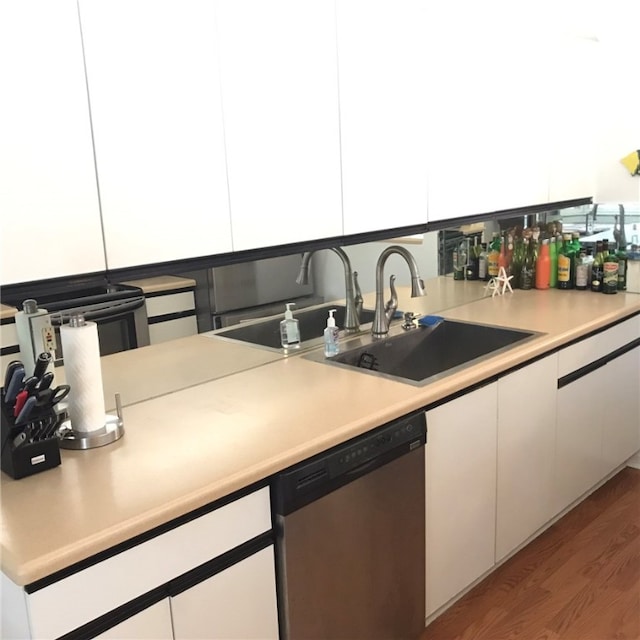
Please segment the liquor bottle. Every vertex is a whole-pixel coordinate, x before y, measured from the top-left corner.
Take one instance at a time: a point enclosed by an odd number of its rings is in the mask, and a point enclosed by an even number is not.
[[[579,254],[575,256],[574,263],[575,261],[575,288],[578,290],[586,290],[590,284],[589,277],[589,264],[587,260],[586,251],[582,248]]]
[[[619,247],[617,252],[618,262],[618,283],[617,287],[618,291],[626,291],[627,285],[627,273],[628,261],[626,252],[625,247]]]
[[[532,245],[529,239],[525,237],[524,242],[524,257],[520,274],[520,288],[524,290],[528,290],[532,288],[535,280],[535,276],[534,272],[535,268],[533,249]]]
[[[481,280],[488,280],[488,275],[487,262],[488,260],[487,247],[486,243],[481,243],[481,251],[479,256],[478,269],[478,278]]]
[[[507,238],[506,233],[501,241],[500,252],[498,258],[498,269],[504,268],[506,273],[508,265],[507,260]]]
[[[559,248],[558,244],[557,236],[553,236],[550,240],[549,245],[550,267],[550,288],[556,288],[557,284],[557,276],[558,252]]]
[[[520,287],[521,279],[521,273],[524,263],[525,258],[524,249],[524,242],[523,238],[519,237],[515,240],[515,245],[510,270],[510,272],[513,277],[512,281],[512,285],[516,287]]]
[[[478,236],[475,236],[474,245],[469,248],[469,257],[465,275],[467,280],[478,280],[479,276],[479,258],[481,250],[481,247],[478,243]]]
[[[551,264],[549,252],[549,240],[544,239],[542,243],[536,263],[535,282],[535,289],[550,289],[550,274]]]
[[[468,260],[467,239],[465,238],[460,243],[456,249],[454,249],[453,258],[454,280],[465,280],[465,273]]]
[[[604,262],[603,241],[598,240],[596,244],[596,254],[591,269],[591,290],[595,292],[602,292],[603,266]]]
[[[579,232],[573,232],[572,235],[572,239],[571,243],[577,256],[579,253],[581,249],[580,236]]]
[[[560,289],[570,289],[574,288],[575,279],[574,276],[574,254],[573,247],[571,243],[571,234],[563,234],[563,243],[558,256],[558,264],[557,287]]]
[[[499,262],[500,246],[501,245],[500,238],[500,233],[494,232],[488,256],[488,279],[498,276],[499,267],[498,260]]]
[[[615,252],[610,252],[604,259],[603,269],[602,292],[606,294],[612,294],[617,293],[618,281],[618,259]]]

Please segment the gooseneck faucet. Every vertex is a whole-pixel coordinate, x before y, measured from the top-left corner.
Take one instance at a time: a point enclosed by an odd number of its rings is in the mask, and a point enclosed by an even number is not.
[[[358,332],[360,328],[359,323],[359,309],[362,305],[361,298],[357,285],[356,276],[352,270],[350,261],[344,250],[339,247],[331,247],[330,250],[337,254],[340,258],[344,266],[345,282],[345,305],[346,309],[345,314],[344,328],[345,332],[350,333]],[[309,279],[310,258],[316,250],[305,252],[303,255],[299,274],[296,280],[297,284],[307,284]],[[358,294],[356,297],[356,289],[358,289]]]
[[[375,312],[372,328],[372,337],[381,338],[387,335],[391,319],[397,308],[397,297],[394,284],[395,276],[391,276],[390,280],[391,290],[391,298],[385,305],[384,300],[384,266],[389,256],[395,253],[403,257],[408,264],[411,275],[412,286],[411,291],[411,297],[425,296],[424,283],[419,274],[417,264],[412,254],[402,246],[393,245],[384,249],[378,259],[376,267],[376,289]]]

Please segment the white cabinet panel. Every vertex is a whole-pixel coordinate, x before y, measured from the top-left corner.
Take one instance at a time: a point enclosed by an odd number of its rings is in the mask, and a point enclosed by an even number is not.
[[[555,513],[560,512],[601,480],[605,474],[602,459],[602,444],[603,422],[605,418],[602,379],[603,369],[600,368],[559,389],[557,395],[556,475],[556,498]]]
[[[170,605],[168,598],[157,603],[97,636],[95,640],[173,640],[173,634]]]
[[[274,553],[272,545],[172,598],[171,602],[174,630],[176,640],[201,640],[205,638],[212,640],[275,640],[279,637],[276,596]]]
[[[46,1],[40,0],[8,0],[0,4],[0,58],[3,62],[0,77],[3,95],[0,105],[0,207],[2,213],[2,231],[0,243],[0,281],[5,284],[105,270],[105,265],[80,31],[75,0]]]
[[[545,84],[544,48],[531,42],[512,24],[509,30],[503,29],[504,19],[496,22],[491,3],[465,4],[463,11],[458,3],[432,3],[430,25],[426,36],[429,41],[430,58],[439,62],[428,76],[433,98],[430,113],[429,222],[541,203],[548,200],[548,183],[545,100],[535,99]],[[501,6],[499,10],[502,16],[506,7]]]
[[[426,447],[426,615],[431,614],[493,566],[495,558],[497,389],[497,383],[492,383],[427,412],[428,441]]]
[[[425,223],[427,218],[427,156],[429,145],[427,121],[429,104],[433,98],[429,93],[429,64],[425,31],[428,24],[427,4],[419,0],[343,0],[337,4],[341,137],[345,234]]]
[[[557,353],[501,378],[498,383],[497,513],[496,526],[496,562],[502,559],[552,518],[554,514],[554,464],[556,440]],[[529,391],[536,395],[535,410],[530,410],[523,402]]]
[[[80,9],[85,49],[108,267],[115,268],[226,252],[231,250],[231,239],[216,38],[215,4],[204,0],[155,2],[151,0],[81,0]]]
[[[250,249],[342,234],[341,189],[335,15],[334,3],[317,0],[302,1],[296,0],[221,0],[218,9],[222,87],[233,241],[234,250]]]
[[[640,412],[638,408],[638,398],[640,394],[640,346],[613,360],[601,369],[603,386],[602,394],[603,402],[606,406],[603,427],[602,453],[605,472],[611,471],[627,460],[640,449]]]

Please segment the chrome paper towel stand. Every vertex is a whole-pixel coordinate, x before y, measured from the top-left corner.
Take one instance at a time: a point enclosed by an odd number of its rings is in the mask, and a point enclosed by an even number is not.
[[[124,435],[124,423],[122,415],[122,408],[120,394],[116,392],[115,396],[116,408],[116,415],[106,414],[104,427],[90,432],[80,432],[74,431],[70,419],[64,420],[58,430],[59,446],[65,449],[83,450],[101,447],[116,441]]]

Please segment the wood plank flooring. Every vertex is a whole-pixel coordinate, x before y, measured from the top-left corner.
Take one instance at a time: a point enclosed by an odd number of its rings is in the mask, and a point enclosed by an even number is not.
[[[627,467],[484,580],[426,628],[420,640],[640,640],[640,471]]]

